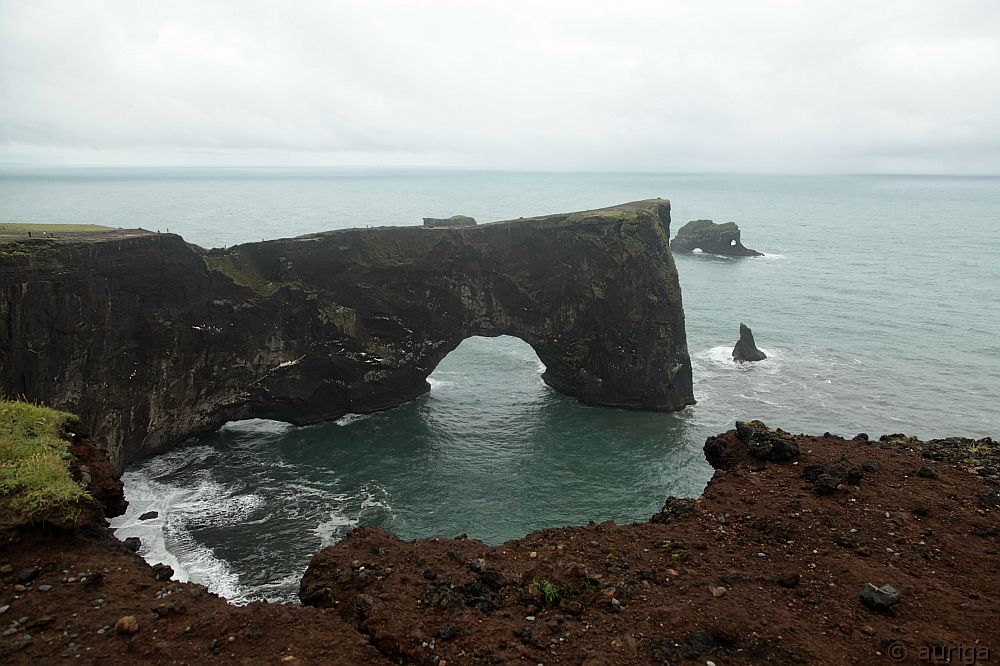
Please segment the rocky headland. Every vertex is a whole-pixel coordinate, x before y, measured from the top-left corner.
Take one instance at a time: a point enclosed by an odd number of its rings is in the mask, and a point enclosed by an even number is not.
[[[802,663],[815,664],[946,663],[990,663],[1000,652],[1000,632],[996,624],[1000,594],[1000,487],[997,443],[956,438],[926,441],[897,434],[879,438],[793,435],[752,422],[706,441],[705,452],[716,472],[699,499],[670,498],[650,522],[617,525],[612,522],[542,530],[493,547],[463,536],[404,541],[374,528],[360,528],[315,556],[301,583],[302,605],[255,603],[236,608],[197,584],[171,582],[169,567],[151,567],[110,533],[102,520],[67,528],[8,524],[0,534],[0,660],[7,664],[72,663],[377,664],[521,664]],[[93,477],[105,485],[113,468],[80,443]],[[112,488],[104,495],[116,506]]]
[[[656,199],[596,210],[453,228],[391,227],[343,230],[210,250],[187,244],[180,236],[136,230],[112,230],[38,238],[0,238],[0,394],[20,397],[78,415],[118,468],[232,420],[257,417],[306,424],[395,407],[428,391],[427,375],[466,337],[512,335],[529,343],[547,368],[542,378],[555,389],[591,405],[662,411],[678,410],[694,402],[680,288],[669,244],[670,202]]]
[[[90,495],[62,520],[25,520],[7,494],[0,496],[0,662],[12,664],[84,663],[365,664],[522,664],[803,663],[989,663],[1000,651],[996,621],[1000,591],[1000,452],[993,440],[842,437],[793,435],[752,420],[705,442],[704,454],[716,471],[700,498],[669,498],[648,522],[549,528],[496,546],[451,534],[406,542],[378,529],[362,527],[315,555],[300,584],[301,604],[229,604],[200,585],[173,581],[170,567],[148,564],[109,530],[105,517],[122,511],[122,489],[114,468],[228,420],[258,416],[305,423],[394,406],[427,390],[425,379],[439,360],[469,335],[516,335],[536,348],[550,385],[590,404],[671,411],[693,402],[680,293],[669,249],[669,203],[655,199],[607,209],[453,229],[391,228],[348,230],[215,250],[193,247],[175,235],[132,230],[100,230],[53,238],[4,238],[0,248],[2,390],[81,414],[69,436],[68,472]],[[90,442],[107,443],[109,458]]]

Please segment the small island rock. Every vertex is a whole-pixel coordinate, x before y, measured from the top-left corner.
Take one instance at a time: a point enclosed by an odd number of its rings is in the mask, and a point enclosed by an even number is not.
[[[767,359],[766,354],[757,348],[750,328],[741,322],[740,327],[740,338],[733,349],[732,354],[734,362],[753,362]]]
[[[740,243],[740,231],[737,225],[732,222],[717,224],[710,220],[695,220],[684,225],[670,243],[670,247],[673,252],[691,253],[696,249],[700,249],[705,253],[736,256],[763,256],[763,253],[747,248]]]

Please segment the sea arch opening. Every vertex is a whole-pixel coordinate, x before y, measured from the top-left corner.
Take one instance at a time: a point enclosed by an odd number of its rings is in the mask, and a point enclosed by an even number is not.
[[[554,392],[543,383],[542,376],[546,368],[533,347],[518,337],[508,335],[490,336],[473,335],[466,338],[440,361],[427,379],[431,387],[430,400],[434,409],[455,409],[457,416],[466,411],[488,406],[492,415],[508,414],[514,419],[522,410],[535,408]]]

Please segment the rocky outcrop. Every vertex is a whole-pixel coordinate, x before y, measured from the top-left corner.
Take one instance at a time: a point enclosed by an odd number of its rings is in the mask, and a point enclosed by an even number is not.
[[[405,540],[365,525],[315,555],[300,582],[301,605],[257,602],[235,607],[198,584],[168,581],[170,566],[150,566],[101,526],[104,518],[85,529],[60,530],[40,525],[0,534],[0,612],[7,628],[0,640],[0,663],[12,666],[64,663],[174,664],[179,662],[386,665],[390,664],[539,663],[642,665],[652,663],[807,664],[887,663],[886,655],[944,654],[948,646],[976,646],[977,661],[990,664],[988,638],[995,636],[1000,584],[997,550],[1000,531],[1000,449],[990,438],[921,441],[901,434],[880,437],[792,436],[752,421],[706,441],[706,455],[716,470],[699,499],[670,498],[651,522],[602,523],[542,530],[493,546],[464,536]],[[876,465],[880,471],[828,494],[812,490],[809,469]],[[762,460],[751,452],[748,440],[763,435],[793,441],[802,452],[795,460]],[[922,478],[912,470],[927,463],[939,467],[940,479]]]
[[[452,227],[477,226],[476,220],[469,216],[459,215],[455,215],[448,218],[423,218],[423,225],[426,227]]]
[[[550,386],[591,405],[672,412],[694,403],[680,289],[669,248],[669,201],[650,200],[594,211],[523,219],[462,228],[387,227],[343,230],[208,251],[189,244],[177,235],[123,230],[72,240],[32,240],[0,245],[0,391],[78,414],[119,467],[198,433],[213,430],[229,420],[258,417],[304,424],[395,407],[428,391],[427,375],[466,337],[512,335],[530,344],[546,367],[543,378]]]
[[[757,348],[750,328],[741,322],[740,327],[740,339],[736,344],[732,352],[732,356],[735,362],[753,362],[763,360],[767,358],[766,354]]]
[[[697,249],[701,249],[704,253],[738,256],[763,256],[763,253],[747,248],[740,241],[740,231],[737,225],[732,222],[721,224],[716,224],[710,220],[696,220],[688,223],[679,230],[677,236],[671,241],[670,246],[674,252],[690,253]]]
[[[912,441],[845,440],[834,436],[794,436],[756,421],[738,422],[735,429],[708,439],[704,452],[716,471],[699,499],[671,499],[648,523],[602,524],[542,530],[493,546],[466,537],[402,540],[374,527],[361,527],[315,555],[302,580],[299,596],[305,606],[322,607],[364,633],[386,659],[408,663],[461,662],[476,654],[481,661],[596,664],[700,663],[754,664],[773,663],[842,664],[859,655],[858,662],[878,664],[891,642],[895,655],[924,651],[930,642],[971,645],[978,635],[993,636],[1000,579],[995,573],[999,518],[979,500],[985,490],[996,501],[996,479],[975,474],[958,461],[966,449],[956,441],[938,466],[948,485],[912,474],[926,459]],[[802,481],[807,462],[855,466],[874,456],[886,469],[880,477],[824,495]],[[809,629],[823,615],[838,629],[818,633]],[[949,607],[948,618],[926,609]],[[983,441],[983,450],[997,451],[995,444]]]

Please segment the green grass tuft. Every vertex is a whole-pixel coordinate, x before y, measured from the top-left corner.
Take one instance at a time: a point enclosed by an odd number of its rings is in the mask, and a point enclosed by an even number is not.
[[[566,584],[559,584],[544,578],[536,578],[531,579],[530,583],[536,586],[541,592],[546,604],[551,605],[563,598],[570,599],[579,596],[589,590],[595,589],[595,586],[585,582],[578,585]]]
[[[72,415],[22,402],[0,400],[0,495],[10,495],[12,508],[24,513],[29,521],[56,515],[70,520],[77,509],[74,505],[78,500],[91,498],[72,478],[70,471],[70,443],[64,436],[68,424],[76,419]]]

